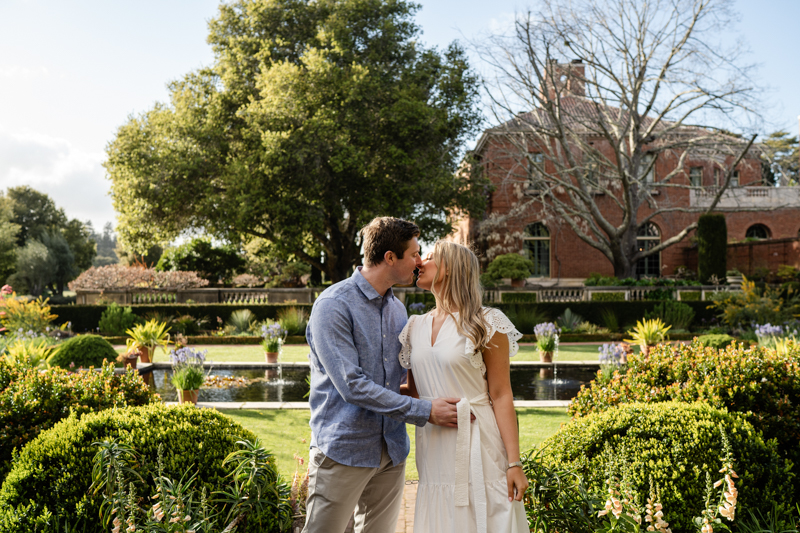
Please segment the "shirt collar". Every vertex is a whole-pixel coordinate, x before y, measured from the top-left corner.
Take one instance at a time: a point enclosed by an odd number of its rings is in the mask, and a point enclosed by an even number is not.
[[[369,300],[380,299],[381,296],[363,275],[361,272],[362,266],[357,266],[351,278],[367,298]],[[385,295],[387,299],[394,297],[392,288],[390,287]]]

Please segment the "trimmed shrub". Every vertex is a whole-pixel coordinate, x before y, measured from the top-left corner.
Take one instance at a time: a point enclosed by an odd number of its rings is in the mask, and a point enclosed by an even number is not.
[[[116,303],[111,303],[102,313],[99,323],[100,332],[104,335],[109,336],[120,336],[124,335],[126,331],[135,325],[139,319],[133,312],[131,307],[123,307]]]
[[[757,429],[763,432],[764,440],[776,439],[781,455],[800,465],[800,400],[800,379],[800,346],[794,344],[783,354],[764,348],[745,348],[730,345],[724,350],[704,347],[696,340],[690,345],[659,345],[645,357],[638,354],[629,356],[627,372],[623,375],[619,374],[601,384],[594,381],[589,387],[584,386],[569,407],[570,414],[578,417],[626,403],[679,401],[686,402],[704,401],[717,408],[724,408],[740,413]],[[800,484],[795,477],[797,489],[800,495]]]
[[[698,248],[698,278],[703,283],[707,283],[714,274],[720,282],[726,279],[727,243],[727,229],[725,215],[717,213],[712,213],[699,216],[696,235]]]
[[[735,339],[729,335],[725,334],[711,334],[707,335],[702,335],[697,338],[698,343],[702,346],[717,349],[725,349],[733,343],[735,343]]]
[[[142,318],[149,314],[158,313],[164,315],[177,316],[188,315],[209,317],[212,323],[216,323],[216,317],[220,317],[225,322],[236,309],[248,309],[252,311],[258,321],[269,319],[275,319],[280,310],[291,306],[305,309],[310,312],[312,304],[239,304],[163,304],[131,305],[132,311],[138,317]],[[59,322],[70,321],[75,332],[96,331],[101,317],[107,305],[70,305],[66,306],[51,306],[53,311],[58,317]]]
[[[701,301],[702,293],[701,291],[681,291],[677,294],[679,294],[680,301],[684,302],[693,301]]]
[[[738,514],[762,508],[765,502],[774,502],[789,509],[793,501],[790,466],[780,457],[773,442],[766,442],[752,425],[741,417],[699,402],[692,404],[671,402],[656,404],[629,404],[585,417],[574,419],[542,444],[542,452],[554,468],[574,469],[581,477],[589,490],[598,494],[606,494],[606,464],[622,457],[629,469],[629,481],[641,496],[648,494],[650,476],[659,487],[665,520],[676,533],[696,531],[691,518],[699,516],[704,507],[706,492],[706,472],[716,481],[724,455],[720,428],[724,429],[731,445],[738,479],[739,501]],[[609,446],[614,458],[603,452]]]
[[[0,480],[9,471],[13,449],[20,450],[27,443],[72,413],[76,416],[109,408],[142,405],[152,402],[156,398],[136,371],[129,371],[123,374],[115,374],[113,366],[107,364],[99,371],[71,373],[59,368],[52,368],[45,371],[35,368],[11,364],[0,357]]]
[[[508,253],[496,257],[490,264],[487,269],[485,274],[493,280],[498,280],[502,278],[519,279],[524,279],[530,276],[533,268],[533,262],[518,253]]]
[[[118,353],[108,341],[97,335],[79,335],[63,342],[48,362],[52,366],[56,366],[69,369],[71,364],[76,368],[100,368],[104,362],[115,362]]]
[[[501,292],[501,303],[536,303],[537,299],[537,293],[533,292]]]
[[[596,292],[591,294],[591,300],[597,302],[610,302],[625,301],[625,293],[621,292]]]
[[[136,494],[153,495],[155,490],[151,475],[157,470],[158,444],[164,445],[164,475],[173,479],[180,479],[187,474],[198,473],[194,486],[198,490],[205,488],[208,494],[225,486],[227,471],[221,464],[227,455],[238,449],[236,442],[242,438],[255,440],[254,434],[216,411],[188,406],[171,407],[158,403],[145,406],[103,411],[78,418],[72,417],[61,422],[28,444],[14,461],[12,469],[0,490],[0,512],[35,501],[35,509],[28,512],[34,516],[43,513],[45,507],[56,516],[77,524],[87,524],[87,532],[104,532],[98,519],[102,497],[89,491],[92,475],[92,460],[97,450],[91,443],[114,439],[135,448],[141,459],[137,472],[145,480],[136,484]],[[263,498],[276,498],[276,494],[266,494]]]
[[[694,319],[695,313],[693,309],[687,304],[675,301],[665,301],[655,306],[651,312],[645,313],[644,317],[648,319],[659,318],[674,329],[687,330]]]

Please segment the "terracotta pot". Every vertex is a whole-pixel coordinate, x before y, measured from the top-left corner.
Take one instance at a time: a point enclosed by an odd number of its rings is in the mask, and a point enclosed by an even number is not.
[[[541,379],[552,379],[554,376],[554,372],[552,368],[540,368],[539,373],[540,380]]]
[[[137,351],[132,354],[125,354],[123,361],[123,368],[127,368],[129,365],[133,369],[137,369],[137,363],[139,355]]]
[[[155,348],[140,347],[139,352],[140,359],[144,363],[151,363],[152,361],[151,356],[153,355]]]
[[[551,351],[547,351],[547,352],[539,350],[540,361],[549,363],[552,362],[553,352]]]
[[[198,389],[190,390],[184,390],[178,389],[178,398],[180,403],[191,403],[196,405],[198,400],[199,391]]]
[[[273,363],[273,364],[278,362],[279,352],[265,352],[266,362],[269,363]]]
[[[527,280],[523,279],[512,279],[511,282],[511,286],[514,287],[524,287]]]
[[[655,345],[646,345],[642,344],[644,345],[640,345],[640,351],[642,355],[647,356],[655,347]]]

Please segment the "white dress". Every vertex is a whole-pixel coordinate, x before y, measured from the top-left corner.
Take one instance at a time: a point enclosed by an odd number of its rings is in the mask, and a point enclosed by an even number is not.
[[[508,459],[488,394],[488,384],[485,377],[486,370],[481,353],[475,353],[473,342],[459,334],[453,319],[446,316],[433,346],[431,346],[432,316],[427,314],[411,317],[400,335],[401,345],[400,364],[411,370],[420,398],[429,399],[444,397],[462,398],[458,408],[459,428],[446,428],[430,424],[416,428],[416,463],[419,476],[414,522],[414,533],[528,533],[528,527],[523,504],[517,501],[509,502],[506,474]],[[504,314],[496,309],[483,309],[491,326],[490,337],[497,331],[508,335],[511,357],[519,351],[517,340],[522,336]],[[476,416],[475,422],[469,423],[470,411]]]

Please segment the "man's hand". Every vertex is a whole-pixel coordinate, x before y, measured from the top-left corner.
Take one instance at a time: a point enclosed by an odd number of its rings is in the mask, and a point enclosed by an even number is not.
[[[450,427],[457,428],[457,403],[461,400],[458,398],[437,398],[432,401],[431,413],[428,420],[430,423],[444,427]]]

